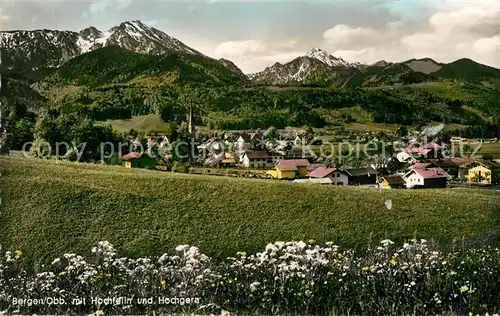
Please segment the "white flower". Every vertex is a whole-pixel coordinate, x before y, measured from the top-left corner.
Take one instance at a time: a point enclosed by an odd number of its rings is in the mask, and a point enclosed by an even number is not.
[[[257,290],[258,286],[260,286],[260,282],[254,282],[250,284],[250,290],[253,292]]]
[[[302,241],[300,241],[295,245],[299,248],[302,249],[306,248],[307,244]]]
[[[189,248],[189,245],[180,245],[176,247],[175,250],[180,252],[184,251]]]
[[[386,240],[382,240],[380,243],[384,246],[386,246],[394,244],[394,242],[389,239],[384,239]]]

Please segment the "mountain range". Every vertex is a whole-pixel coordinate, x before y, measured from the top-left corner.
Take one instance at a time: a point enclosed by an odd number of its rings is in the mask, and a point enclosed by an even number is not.
[[[295,126],[332,127],[339,128],[354,122],[413,125],[440,122],[473,125],[500,122],[500,70],[464,58],[447,64],[427,58],[396,62],[380,61],[372,64],[348,62],[317,47],[286,63],[277,63],[257,73],[245,74],[230,60],[209,57],[161,31],[137,21],[128,21],[105,31],[90,27],[79,32],[46,30],[0,32],[1,73],[0,108],[4,116],[9,117],[10,126],[28,126],[27,131],[19,132],[27,140],[37,121],[47,113],[51,116],[75,115],[97,121],[124,119],[152,113],[167,122],[183,123],[190,108],[195,107],[195,123],[216,129],[239,129]]]
[[[450,64],[439,63],[429,58],[408,60],[404,62],[392,63],[383,60],[373,64],[355,63],[348,62],[319,48],[314,48],[304,55],[283,64],[276,63],[260,72],[246,75],[232,62],[226,59],[217,60],[205,55],[162,31],[138,21],[126,21],[104,32],[92,26],[80,31],[38,30],[29,31],[21,30],[0,32],[1,61],[0,70],[19,72],[36,79],[43,78],[75,57],[106,47],[116,46],[135,53],[153,55],[170,55],[175,54],[194,57],[222,65],[239,76],[244,80],[249,79],[254,83],[260,85],[305,85],[328,86],[375,86],[400,85],[448,79],[487,80],[500,77],[500,70],[466,59],[462,59]]]

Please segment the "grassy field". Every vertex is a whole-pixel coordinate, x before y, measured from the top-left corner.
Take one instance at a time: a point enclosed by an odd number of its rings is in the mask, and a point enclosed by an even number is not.
[[[114,244],[123,255],[134,257],[161,253],[180,244],[198,245],[205,254],[218,258],[234,255],[238,251],[257,251],[269,242],[280,240],[299,240],[334,241],[343,246],[363,248],[371,240],[391,239],[401,241],[414,237],[433,239],[447,245],[455,238],[477,236],[498,243],[500,217],[500,193],[492,190],[390,190],[382,191],[349,187],[328,187],[268,180],[241,179],[159,172],[110,166],[61,162],[15,157],[0,157],[1,212],[0,217],[0,244],[4,247],[21,249],[26,256],[40,262],[46,262],[67,251],[84,253],[99,240],[107,240]],[[383,204],[388,199],[392,199],[393,207],[389,212]]]
[[[170,132],[169,125],[158,117],[152,114],[148,115],[136,116],[130,119],[118,120],[109,120],[98,123],[104,125],[108,124],[112,126],[116,130],[119,132],[128,132],[132,129],[142,133],[146,133],[150,132],[155,133],[159,133],[161,134]]]
[[[480,149],[479,150],[479,154],[490,154],[494,157],[496,158],[500,158],[500,143],[486,143],[482,144]]]

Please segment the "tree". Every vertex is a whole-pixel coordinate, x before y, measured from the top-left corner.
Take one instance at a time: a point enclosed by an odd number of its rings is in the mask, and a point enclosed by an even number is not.
[[[28,142],[33,141],[34,137],[34,122],[28,119],[22,118],[13,125],[12,132],[12,141],[11,148],[18,150],[22,149],[24,144]]]
[[[406,126],[402,125],[401,125],[397,128],[396,132],[396,135],[401,138],[403,138],[407,136],[408,134],[408,128]]]

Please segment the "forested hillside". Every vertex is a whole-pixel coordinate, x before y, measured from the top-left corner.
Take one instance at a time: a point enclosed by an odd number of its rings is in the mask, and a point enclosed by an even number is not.
[[[245,76],[238,72],[232,71],[216,60],[205,56],[175,53],[163,55],[151,55],[136,53],[117,47],[109,46],[81,55],[70,60],[55,71],[46,73],[43,80],[27,79],[22,72],[17,74],[10,69],[4,80],[2,92],[3,106],[9,112],[11,131],[17,141],[15,147],[37,135],[48,135],[41,122],[67,122],[86,121],[86,125],[113,119],[125,119],[140,115],[154,114],[167,122],[184,122],[189,108],[193,108],[195,123],[214,129],[240,129],[295,126],[309,126],[314,127],[337,126],[354,122],[370,122],[409,125],[422,125],[431,122],[455,123],[463,125],[477,125],[497,129],[500,118],[500,90],[489,84],[483,84],[486,79],[494,82],[497,69],[464,60],[448,65],[438,65],[424,60],[402,64],[387,64],[368,67],[352,77],[347,85],[334,87],[279,87],[255,85]],[[411,67],[421,67],[430,65],[439,70],[431,74],[415,71]],[[437,78],[436,73],[446,74],[447,78]],[[47,113],[46,117],[40,117],[39,113]],[[395,81],[405,83],[396,86]],[[100,136],[103,131],[96,131]]]

